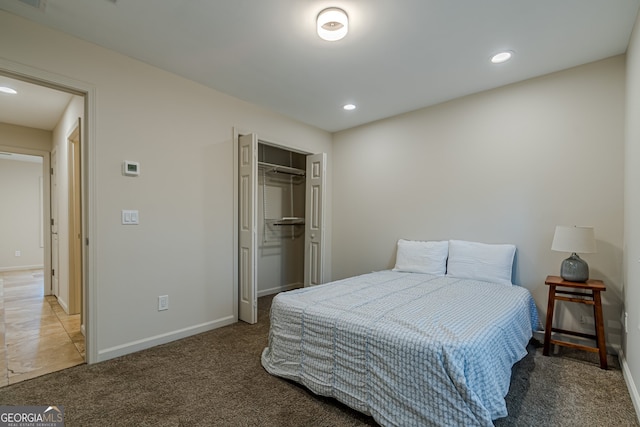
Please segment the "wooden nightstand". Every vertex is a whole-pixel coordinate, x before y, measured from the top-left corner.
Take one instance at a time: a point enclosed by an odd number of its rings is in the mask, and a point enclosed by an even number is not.
[[[602,281],[598,280],[589,280],[585,282],[569,282],[557,276],[547,276],[545,284],[549,286],[547,315],[546,319],[543,355],[548,356],[550,345],[553,344],[599,353],[600,361],[600,368],[607,369],[607,361],[601,298],[600,292],[606,291],[606,287]],[[592,305],[594,310],[595,328],[595,335],[571,331],[552,327],[555,302],[557,300]],[[551,339],[552,332],[592,339],[596,341],[596,347],[592,347],[559,340]],[[556,287],[571,288],[571,290],[557,290]],[[577,292],[577,290],[586,291],[591,292]]]

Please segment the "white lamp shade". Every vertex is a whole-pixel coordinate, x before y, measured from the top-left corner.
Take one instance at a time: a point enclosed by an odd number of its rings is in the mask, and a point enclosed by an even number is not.
[[[348,31],[348,18],[346,12],[338,8],[329,8],[320,12],[317,18],[317,34],[323,39],[329,41],[336,41],[345,37]]]
[[[596,244],[594,231],[594,227],[568,226],[556,226],[555,232],[551,249],[555,251],[574,253],[596,253]]]

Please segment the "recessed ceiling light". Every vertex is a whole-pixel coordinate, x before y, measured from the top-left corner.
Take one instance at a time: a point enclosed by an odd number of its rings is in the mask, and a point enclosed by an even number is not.
[[[349,111],[356,109],[356,105],[352,104],[347,104],[343,106],[343,109]]]
[[[327,8],[320,12],[317,18],[317,34],[323,39],[329,41],[336,41],[345,37],[348,31],[348,18],[346,12],[338,8]]]
[[[513,51],[504,51],[496,54],[491,57],[491,62],[495,64],[503,63],[511,59],[513,55]]]
[[[9,87],[1,86],[0,87],[0,92],[10,94],[17,94],[17,91]]]

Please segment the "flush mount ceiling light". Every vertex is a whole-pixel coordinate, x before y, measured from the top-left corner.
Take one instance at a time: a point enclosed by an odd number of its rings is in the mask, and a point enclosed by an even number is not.
[[[513,55],[513,51],[504,51],[496,54],[491,57],[491,62],[495,64],[503,63],[511,59]]]
[[[344,110],[350,111],[356,109],[356,105],[352,104],[345,104],[343,107]]]
[[[17,91],[11,88],[3,86],[0,86],[0,92],[10,94],[17,94]]]
[[[348,31],[348,18],[346,12],[338,8],[327,8],[320,12],[317,18],[317,34],[323,39],[329,41],[336,41],[345,37]]]

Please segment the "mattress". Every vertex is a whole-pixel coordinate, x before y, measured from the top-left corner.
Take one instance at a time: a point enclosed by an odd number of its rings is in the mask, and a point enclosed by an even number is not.
[[[316,394],[333,397],[356,410],[372,416],[380,425],[415,426],[443,425],[491,426],[493,420],[507,415],[505,398],[509,388],[512,365],[526,355],[526,347],[539,322],[536,307],[529,291],[522,287],[414,273],[382,271],[341,280],[323,285],[280,293],[273,299],[268,347],[262,353],[262,364],[269,373],[298,382]]]

